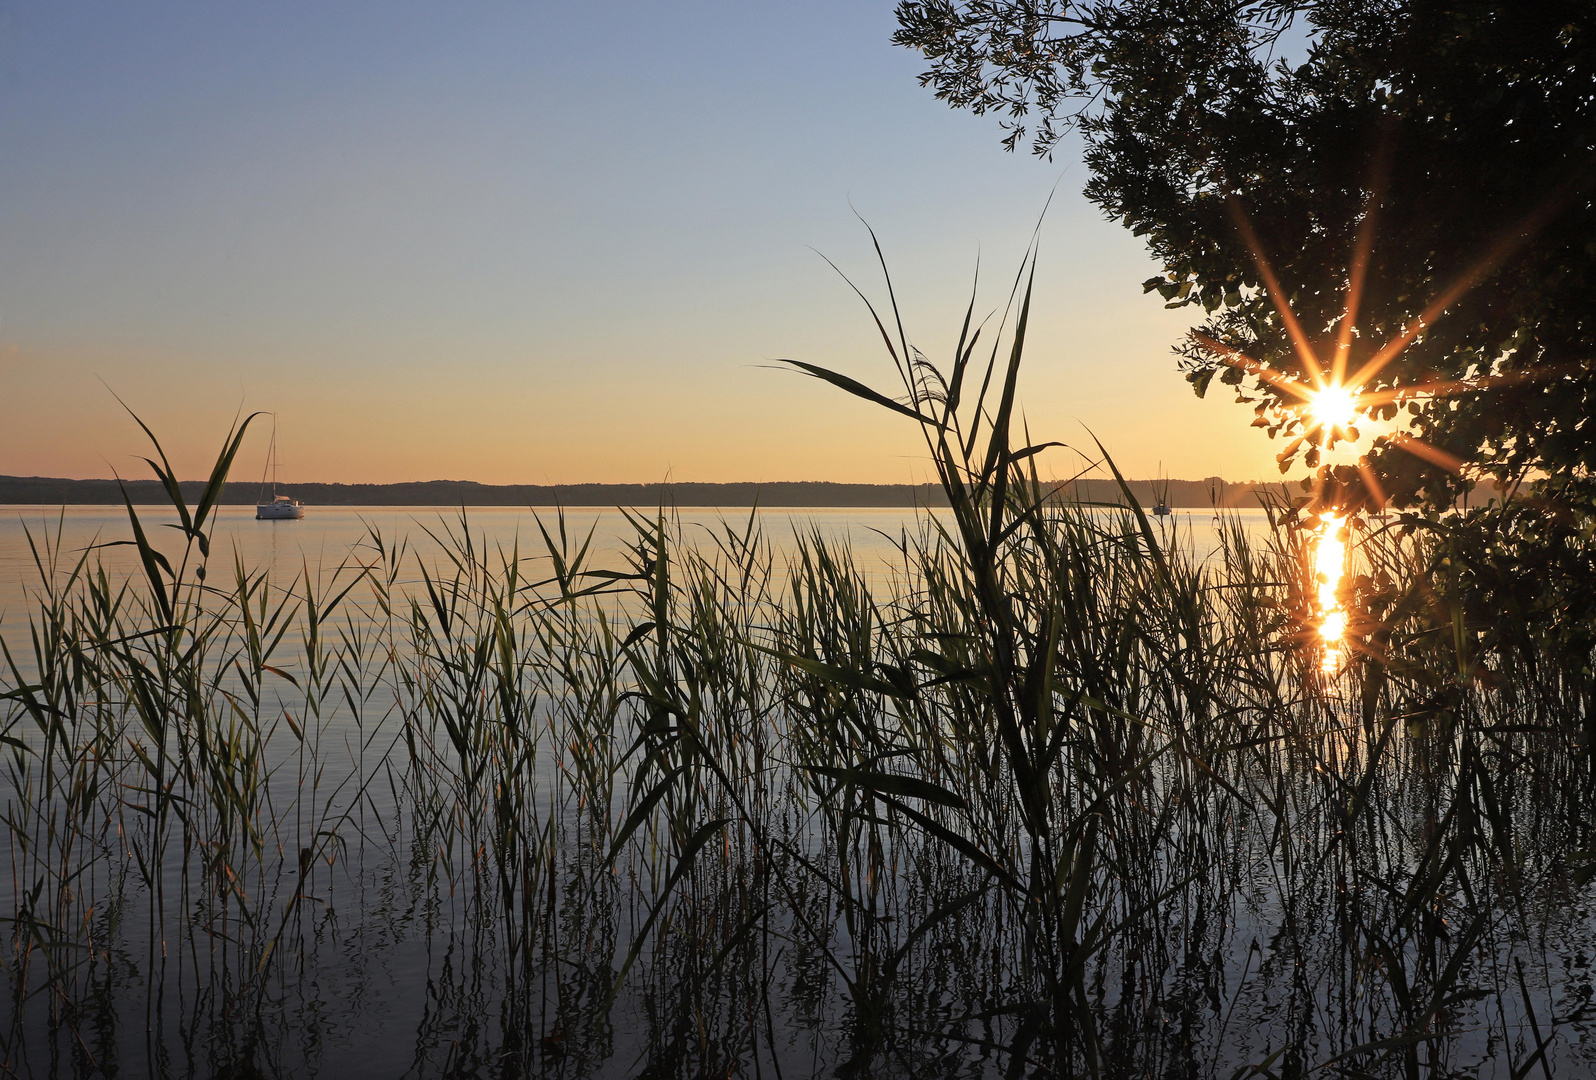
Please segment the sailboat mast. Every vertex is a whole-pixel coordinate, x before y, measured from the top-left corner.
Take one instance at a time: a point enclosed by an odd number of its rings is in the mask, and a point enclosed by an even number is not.
[[[257,503],[275,502],[277,489],[277,472],[278,466],[276,454],[277,430],[277,415],[272,412],[273,426],[268,449],[268,455],[263,470],[260,493],[257,498]],[[271,492],[269,498],[265,495],[269,476]]]
[[[300,519],[305,515],[300,502],[278,494],[278,477],[280,464],[277,454],[277,416],[272,412],[273,424],[266,463],[262,478],[262,488],[257,503],[256,518],[262,520]],[[270,477],[270,496],[266,492],[268,473]]]

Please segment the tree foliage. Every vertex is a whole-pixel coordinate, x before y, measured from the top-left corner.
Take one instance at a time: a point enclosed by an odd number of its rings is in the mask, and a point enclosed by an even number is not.
[[[1216,376],[1255,409],[1255,424],[1283,440],[1282,472],[1299,460],[1318,471],[1320,491],[1336,502],[1449,503],[1473,476],[1513,483],[1541,474],[1557,486],[1590,487],[1596,465],[1596,300],[1596,4],[1580,0],[1104,0],[907,0],[899,5],[897,43],[920,50],[930,62],[920,81],[955,106],[1002,115],[1007,144],[1049,154],[1072,127],[1084,136],[1089,199],[1143,237],[1165,270],[1144,285],[1174,307],[1199,306],[1203,324],[1178,350],[1185,375],[1202,395]],[[1358,442],[1357,424],[1319,427],[1289,382],[1314,384],[1316,372],[1357,378],[1364,430],[1362,468],[1320,462],[1337,441]]]

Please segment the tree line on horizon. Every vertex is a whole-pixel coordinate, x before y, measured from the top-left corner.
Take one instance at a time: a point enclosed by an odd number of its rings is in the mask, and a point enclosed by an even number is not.
[[[470,481],[436,480],[388,484],[307,483],[291,485],[294,496],[311,506],[613,506],[840,507],[939,507],[948,505],[946,494],[939,485],[837,483],[831,482],[490,485]],[[0,505],[122,505],[124,498],[137,505],[162,504],[170,498],[158,480],[114,480],[0,476]],[[1128,481],[1129,490],[1147,508],[1164,499],[1172,508],[1258,508],[1261,495],[1285,498],[1288,491],[1281,483],[1233,482],[1213,477],[1198,480]],[[1111,479],[1084,479],[1056,484],[1055,489],[1083,502],[1123,503],[1117,482]],[[232,484],[219,500],[226,505],[253,505],[257,496],[254,484]],[[203,481],[180,482],[186,498],[198,497]]]

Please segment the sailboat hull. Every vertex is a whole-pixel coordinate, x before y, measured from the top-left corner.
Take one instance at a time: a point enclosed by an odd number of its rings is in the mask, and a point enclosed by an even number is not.
[[[292,503],[275,503],[271,504],[259,504],[256,508],[256,519],[263,520],[300,519],[305,516],[305,511],[302,506]]]

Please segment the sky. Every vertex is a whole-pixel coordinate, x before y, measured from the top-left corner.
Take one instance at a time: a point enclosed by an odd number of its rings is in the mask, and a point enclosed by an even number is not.
[[[879,302],[886,294],[863,218],[880,237],[911,341],[935,362],[948,361],[979,265],[978,315],[1000,309],[1039,218],[1040,250],[1021,400],[1031,435],[1089,447],[1095,433],[1128,476],[1270,478],[1276,449],[1223,394],[1199,401],[1175,369],[1171,348],[1191,321],[1139,287],[1156,269],[1137,240],[1080,197],[1086,173],[1073,146],[1048,161],[1003,151],[996,119],[953,111],[914,81],[924,59],[891,45],[891,2],[374,2],[238,4],[0,0],[0,474],[79,477],[145,476],[143,438],[117,397],[155,429],[183,476],[203,476],[238,410],[277,414],[284,481],[363,482],[463,479],[492,483],[821,480],[896,483],[932,477],[913,424],[776,365],[784,357],[825,365],[891,392],[895,376],[865,307],[822,254]],[[234,476],[251,477],[266,454],[265,426],[251,433]],[[1080,458],[1055,450],[1043,470],[1069,476]]]

